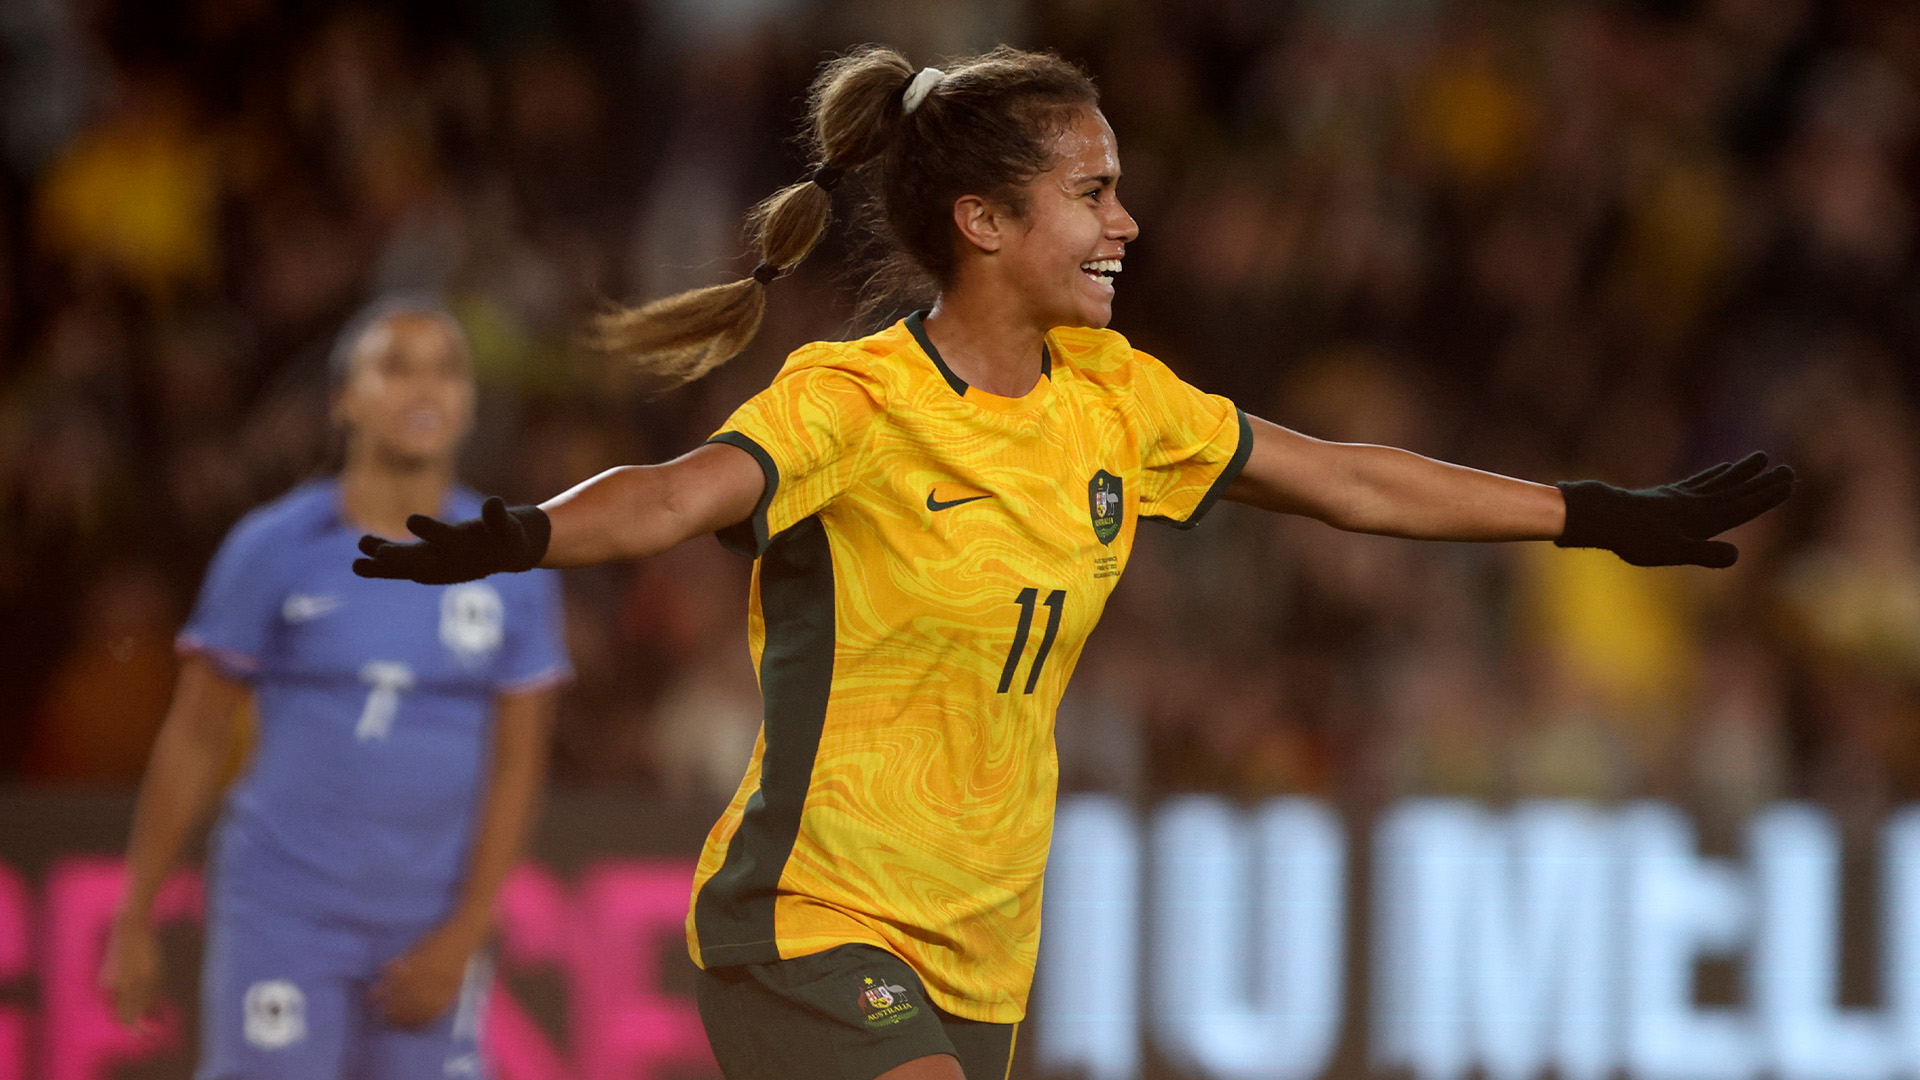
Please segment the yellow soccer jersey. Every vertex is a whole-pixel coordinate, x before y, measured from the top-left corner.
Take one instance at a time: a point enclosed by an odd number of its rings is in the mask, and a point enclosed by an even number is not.
[[[721,538],[756,557],[749,611],[750,642],[765,702],[763,728],[742,786],[709,837],[698,864],[687,934],[694,960],[703,966],[770,962],[858,942],[893,951],[916,969],[936,1005],[965,1018],[1006,1024],[1023,1018],[1038,947],[1042,874],[1048,855],[1057,777],[1052,721],[1069,676],[1128,558],[1140,517],[1194,524],[1243,467],[1251,444],[1246,418],[1226,399],[1200,393],[1110,330],[1058,329],[1048,334],[1046,372],[1023,398],[998,397],[967,386],[939,360],[916,315],[864,340],[814,343],[794,352],[771,385],[739,408],[714,438],[752,453],[767,476],[755,514]]]

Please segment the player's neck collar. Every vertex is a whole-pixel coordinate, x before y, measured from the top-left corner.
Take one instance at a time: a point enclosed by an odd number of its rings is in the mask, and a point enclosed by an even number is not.
[[[915,341],[932,361],[943,378],[958,396],[964,396],[969,385],[952,371],[926,333],[923,320],[928,313],[925,308],[911,313],[904,320]],[[1051,359],[1049,346],[1042,341],[1041,375],[1051,380]]]

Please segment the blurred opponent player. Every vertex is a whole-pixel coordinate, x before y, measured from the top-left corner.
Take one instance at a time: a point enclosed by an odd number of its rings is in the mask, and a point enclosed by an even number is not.
[[[471,516],[480,500],[454,485],[455,458],[472,422],[475,389],[466,340],[452,317],[430,302],[396,298],[372,306],[344,332],[333,354],[334,416],[347,434],[346,462],[338,477],[303,486],[248,515],[223,541],[180,642],[182,670],[142,786],[128,848],[129,881],[112,927],[101,979],[124,1022],[135,1023],[153,1006],[160,956],[150,914],[156,891],[212,800],[236,737],[234,711],[251,688],[260,727],[250,766],[232,788],[211,842],[199,1079],[388,1080],[486,1076],[477,1027],[491,975],[482,950],[500,882],[520,851],[543,781],[556,685],[568,677],[554,575],[544,573],[430,589],[356,577],[346,567],[362,532],[401,535],[409,512]]]
[[[1731,564],[1733,545],[1709,539],[1786,499],[1793,479],[1758,456],[1647,492],[1583,481],[1556,488],[1466,469],[1387,447],[1325,443],[1246,415],[1224,398],[1202,393],[1110,329],[1115,275],[1139,228],[1118,200],[1118,147],[1085,74],[1055,56],[1005,49],[918,72],[893,50],[869,47],[829,63],[810,94],[817,168],[755,213],[763,261],[751,279],[665,299],[609,324],[646,366],[690,377],[738,352],[755,333],[768,284],[809,252],[825,226],[829,185],[851,169],[866,172],[893,241],[939,292],[934,305],[862,340],[807,344],[702,447],[665,465],[612,470],[537,508],[488,501],[478,521],[409,521],[420,543],[363,542],[362,573],[434,582],[648,555],[710,530],[756,559],[748,627],[765,701],[762,738],[734,801],[711,833],[697,870],[689,930],[702,1017],[722,1071],[735,1080],[1004,1080],[1033,974],[1057,775],[1052,720],[1069,675],[1127,560],[1141,519],[1193,525],[1221,498],[1314,517],[1348,530],[1434,540],[1538,540],[1608,548],[1639,564]]]

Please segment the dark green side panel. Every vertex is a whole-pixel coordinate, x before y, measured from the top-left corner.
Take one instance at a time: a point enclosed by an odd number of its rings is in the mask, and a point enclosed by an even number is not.
[[[759,788],[748,799],[741,825],[728,847],[721,869],[703,885],[694,903],[696,930],[705,967],[768,962],[779,959],[775,938],[774,909],[777,886],[797,835],[825,719],[832,677],[835,632],[833,567],[826,532],[816,515],[776,535],[766,547],[759,566],[760,598],[766,633],[760,671],[764,703],[765,744]]]

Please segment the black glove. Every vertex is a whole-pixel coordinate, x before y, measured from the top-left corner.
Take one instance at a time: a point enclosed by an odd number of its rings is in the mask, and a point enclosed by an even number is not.
[[[354,560],[353,571],[362,577],[405,579],[427,584],[448,584],[476,579],[498,572],[518,572],[536,567],[546,551],[552,530],[549,516],[537,506],[507,507],[501,498],[487,498],[479,518],[449,524],[425,515],[410,515],[405,524],[420,542],[392,542],[373,535],[363,535],[358,547],[366,557]]]
[[[1717,465],[1682,481],[1649,489],[1627,490],[1591,480],[1558,482],[1566,503],[1566,529],[1555,542],[1559,547],[1592,547],[1612,550],[1628,563],[1641,566],[1694,565],[1721,568],[1733,565],[1739,553],[1733,544],[1708,539],[1780,505],[1791,493],[1794,481],[1792,469],[1783,465],[1768,469],[1765,453],[1754,453],[1738,462]]]

